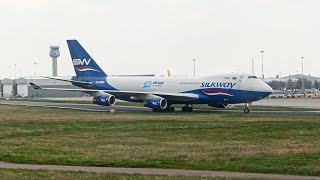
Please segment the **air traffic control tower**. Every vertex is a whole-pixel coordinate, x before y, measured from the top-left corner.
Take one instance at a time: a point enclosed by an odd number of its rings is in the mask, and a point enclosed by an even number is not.
[[[52,45],[51,47],[50,45],[50,54],[49,54],[52,59],[52,76],[58,76],[57,69],[57,59],[60,55],[59,46]]]

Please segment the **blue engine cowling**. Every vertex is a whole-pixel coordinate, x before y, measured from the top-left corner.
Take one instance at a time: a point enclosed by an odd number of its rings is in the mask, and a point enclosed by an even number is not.
[[[93,98],[93,103],[96,104],[104,106],[113,106],[115,104],[116,100],[115,96],[111,95],[101,95],[103,96],[98,96]]]
[[[145,101],[144,104],[145,107],[147,107],[158,110],[162,110],[167,108],[167,100],[163,98],[153,98],[155,99],[150,99]]]

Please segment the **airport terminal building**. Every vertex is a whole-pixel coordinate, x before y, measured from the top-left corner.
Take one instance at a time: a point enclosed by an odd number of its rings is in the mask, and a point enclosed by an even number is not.
[[[35,98],[58,97],[79,97],[88,96],[87,94],[80,92],[57,91],[43,90],[37,90],[32,88],[29,83],[31,82],[36,84],[42,87],[49,88],[66,88],[79,89],[79,87],[77,87],[68,82],[61,81],[43,78],[35,77],[31,77],[33,78],[28,78],[8,79],[8,78],[0,80],[0,84],[1,90],[0,88],[1,97],[9,98],[12,97],[18,97]],[[63,78],[68,78],[66,77],[60,77]]]

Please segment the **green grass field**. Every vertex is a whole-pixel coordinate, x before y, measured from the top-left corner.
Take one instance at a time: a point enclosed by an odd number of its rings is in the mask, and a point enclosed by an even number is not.
[[[276,115],[230,114],[188,113],[101,113],[49,108],[24,107],[0,105],[0,160],[17,163],[57,164],[68,165],[93,166],[136,167],[171,168],[252,172],[293,174],[306,175],[320,175],[320,117],[316,115]]]
[[[252,105],[254,106],[250,106],[250,110],[255,111],[316,111],[320,109],[310,108],[306,108],[286,107],[264,106],[256,106]],[[24,101],[41,102],[62,103],[67,103],[86,104],[93,104],[92,101],[80,100],[52,100],[46,99],[18,98],[10,98],[9,101]],[[199,104],[194,106],[195,109],[201,109],[222,110],[242,110],[244,109],[244,105],[238,105],[233,108],[219,108],[211,107],[206,104]],[[133,106],[144,107],[143,103],[139,103],[131,102],[119,101],[121,102],[116,102],[116,105],[121,106]],[[176,108],[180,108],[184,105],[174,105],[172,106]],[[0,98],[0,102],[1,100],[5,101],[5,98]]]

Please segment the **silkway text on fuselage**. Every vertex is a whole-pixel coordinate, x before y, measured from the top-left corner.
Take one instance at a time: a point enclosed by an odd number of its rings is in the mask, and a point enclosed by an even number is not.
[[[236,84],[237,83],[227,82],[202,82],[200,87],[206,87],[221,88],[227,88],[232,89]]]

